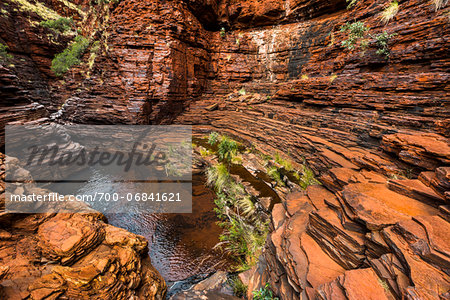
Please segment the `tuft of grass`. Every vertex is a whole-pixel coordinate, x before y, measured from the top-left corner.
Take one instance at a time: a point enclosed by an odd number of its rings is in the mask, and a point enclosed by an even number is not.
[[[245,96],[246,95],[246,91],[244,87],[242,87],[238,92],[241,96]]]
[[[335,78],[336,80],[338,76],[335,74],[331,74],[329,78],[329,82],[332,83],[335,81]]]
[[[310,77],[306,74],[302,74],[301,76],[301,80],[308,80],[309,78]]]
[[[390,294],[390,291],[389,286],[386,281],[379,278],[377,278],[379,283],[388,294]]]
[[[285,184],[283,180],[282,181],[282,176],[279,170],[276,166],[272,166],[268,168],[267,175],[271,178],[278,184],[281,186],[284,186]]]
[[[232,163],[235,164],[241,164],[243,163],[243,159],[241,155],[233,155],[233,156],[231,160]]]
[[[240,214],[241,214],[247,217],[249,216],[253,216],[255,214],[256,210],[255,205],[253,201],[250,196],[246,196],[237,200],[237,203],[240,210]]]
[[[432,4],[433,3],[435,7],[435,11],[436,11],[446,6],[448,2],[448,0],[432,0]]]
[[[302,173],[300,176],[298,173],[299,183],[301,188],[304,189],[311,185],[321,184],[315,177],[314,172],[310,169],[304,165],[303,165],[302,169]]]
[[[330,47],[334,45],[335,41],[335,37],[334,33],[330,33],[330,44],[329,42],[328,47]]]
[[[245,297],[246,293],[247,293],[248,287],[245,285],[243,283],[237,275],[231,275],[228,281],[230,286],[232,287],[234,295],[241,298]]]
[[[398,12],[398,7],[399,5],[397,1],[394,1],[382,12],[381,17],[384,24],[390,23],[389,22],[390,20],[394,18],[394,17]]]
[[[275,162],[282,166],[285,170],[289,172],[293,170],[293,166],[291,161],[288,160],[281,157],[279,153],[277,152],[275,155],[274,160],[275,158]]]
[[[226,165],[221,163],[216,165],[209,168],[207,172],[207,184],[214,187],[216,191],[221,192],[227,187],[231,178]]]
[[[267,235],[268,229],[267,223],[261,223],[258,227],[248,224],[243,218],[238,215],[233,216],[229,215],[227,222],[221,222],[219,225],[224,228],[225,232],[220,236],[220,240],[227,245],[226,250],[235,255],[240,263],[239,270],[247,269],[251,266],[255,264],[258,257],[262,250]]]
[[[347,4],[348,2],[347,9],[349,9],[356,5],[358,1],[359,0],[346,0]]]

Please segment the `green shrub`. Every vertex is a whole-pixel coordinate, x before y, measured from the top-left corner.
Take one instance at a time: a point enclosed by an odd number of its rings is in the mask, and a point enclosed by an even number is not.
[[[349,9],[354,6],[355,6],[358,1],[359,0],[346,0],[347,4],[348,2],[347,9]]]
[[[364,22],[359,21],[352,23],[347,22],[346,24],[341,26],[341,32],[348,33],[348,38],[341,43],[343,47],[349,50],[353,50],[357,48],[358,42],[363,49],[367,47],[369,42],[365,39],[366,33],[371,29],[365,25]]]
[[[72,29],[73,23],[74,25],[72,18],[67,18],[61,17],[61,18],[54,20],[48,20],[40,22],[40,25],[44,27],[52,29],[60,32],[63,33]]]
[[[382,21],[386,24],[397,14],[398,10],[398,6],[399,6],[397,1],[393,1],[382,13],[381,15]]]
[[[266,283],[266,285],[264,287],[257,291],[253,291],[253,299],[256,300],[278,300],[279,298],[273,296],[273,292],[271,291],[269,283]]]
[[[220,31],[220,35],[223,39],[225,37],[226,33],[226,31],[224,27],[222,27]]]
[[[229,162],[236,153],[237,153],[238,147],[237,143],[226,136],[223,136],[218,146],[218,154],[220,159],[226,162]]]
[[[388,34],[386,31],[376,36],[374,36],[369,33],[370,27],[365,26],[364,22],[357,21],[359,22],[347,23],[341,27],[341,32],[348,32],[348,38],[341,43],[343,47],[349,50],[354,50],[360,47],[364,50],[368,47],[369,44],[368,37],[374,39],[377,46],[376,54],[384,56],[387,60],[390,57],[389,40],[397,34]]]
[[[216,214],[219,219],[224,219],[224,218],[226,214],[226,209],[228,206],[229,205],[227,195],[221,192],[219,192],[217,193],[217,197],[214,201],[214,202],[216,206],[214,209],[214,210]]]
[[[375,38],[378,50],[375,52],[379,55],[380,55],[384,56],[387,59],[389,59],[390,55],[389,43],[391,38],[395,36],[397,34],[389,34],[385,31],[382,33],[377,35]]]
[[[11,59],[12,59],[12,55],[8,54],[7,50],[8,48],[8,46],[1,43],[0,44],[0,62],[5,62]]]
[[[89,40],[82,36],[77,36],[72,44],[71,44],[61,53],[56,55],[52,62],[51,68],[56,76],[62,76],[66,72],[73,66],[78,64],[81,62],[80,60],[83,54],[89,45]]]

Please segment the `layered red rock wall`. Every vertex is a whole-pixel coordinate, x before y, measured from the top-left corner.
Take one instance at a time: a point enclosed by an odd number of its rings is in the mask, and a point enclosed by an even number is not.
[[[175,122],[195,125],[200,132],[215,130],[232,135],[270,154],[281,151],[289,158],[300,162],[304,159],[320,178],[325,187],[310,187],[306,193],[292,194],[275,207],[272,216],[272,231],[258,265],[242,277],[249,286],[249,292],[269,283],[275,293],[283,299],[435,299],[448,297],[449,282],[448,269],[449,255],[441,256],[448,241],[432,242],[431,231],[442,237],[450,228],[448,221],[449,182],[448,167],[450,160],[449,129],[449,64],[448,47],[449,29],[446,9],[435,12],[431,3],[424,1],[400,2],[398,15],[384,27],[380,20],[380,13],[389,4],[379,1],[365,1],[352,10],[343,10],[332,15],[298,23],[262,28],[247,28],[215,35],[216,42],[211,47],[212,67],[208,89],[202,100],[193,103]],[[374,39],[366,51],[347,52],[340,44],[346,36],[338,30],[346,21],[364,20],[374,35],[385,30],[397,34],[391,41],[391,55],[389,60],[377,55]]]
[[[52,60],[56,54],[62,52],[74,37],[76,33],[63,34],[41,26],[40,22],[61,17],[71,17],[77,25],[83,27],[89,25],[90,21],[87,17],[91,11],[88,5],[88,1],[60,1],[56,0],[40,1],[28,1],[4,0],[0,5],[1,12],[0,19],[0,42],[8,47],[7,52],[11,57],[6,60],[0,59],[0,147],[4,146],[3,131],[6,124],[13,122],[25,122],[29,121],[46,122],[51,113],[57,111],[61,104],[59,93],[52,88],[52,83],[59,85],[65,82],[57,79],[50,69]]]
[[[88,76],[81,75],[64,86],[65,94],[63,101],[67,104],[63,114],[65,120],[84,123],[129,124],[143,124],[168,122],[181,112],[186,104],[185,100],[196,98],[202,94],[206,86],[209,61],[208,48],[209,33],[205,31],[199,22],[187,8],[185,3],[178,1],[123,1],[112,11],[108,24],[103,33],[106,38],[102,42],[102,53],[96,58],[94,67]]]

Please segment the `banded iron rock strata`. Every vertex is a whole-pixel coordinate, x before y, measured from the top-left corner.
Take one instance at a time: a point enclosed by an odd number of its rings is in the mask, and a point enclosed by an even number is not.
[[[276,1],[194,0],[124,0],[114,4],[93,4],[86,1],[38,1],[62,16],[73,16],[83,34],[93,39],[83,58],[84,62],[59,80],[49,71],[51,57],[62,50],[73,37],[61,35],[49,36],[50,31],[35,25],[43,17],[24,8],[22,0],[4,0],[0,6],[7,13],[0,16],[0,41],[8,46],[13,59],[0,67],[0,89],[3,100],[0,105],[1,126],[11,122],[68,122],[98,124],[192,124],[196,132],[217,131],[228,134],[269,154],[279,151],[299,163],[305,159],[324,185],[309,187],[305,193],[293,192],[283,196],[283,202],[274,207],[270,234],[258,265],[241,276],[251,291],[269,282],[280,299],[449,299],[448,207],[450,186],[449,111],[449,5],[436,11],[431,0],[399,1],[399,12],[385,25],[381,20],[381,13],[391,2],[380,0],[359,1],[354,8],[347,10],[345,1],[297,0]],[[389,43],[391,51],[389,59],[376,54],[377,43],[371,38],[367,51],[347,51],[340,45],[346,37],[340,30],[341,25],[354,21],[365,21],[374,36],[384,31],[396,34]],[[93,244],[111,246],[105,237],[92,236]],[[63,277],[57,270],[52,286],[59,288],[58,280],[70,278],[68,270]],[[83,221],[70,218],[60,222],[70,224]],[[30,290],[43,292],[39,282]],[[99,221],[94,223],[106,232],[105,225]],[[98,41],[99,48],[93,52],[93,41]],[[27,267],[31,260],[20,260]],[[63,255],[72,263],[71,254]],[[4,268],[0,273],[12,276]],[[81,292],[68,288],[64,292]],[[41,235],[32,238],[38,243]],[[122,291],[131,294],[134,288]]]
[[[4,211],[0,213],[0,281],[0,298],[5,299],[164,299],[166,292],[166,282],[153,267],[148,256],[148,243],[145,238],[107,224],[103,215],[90,209],[80,207],[80,213],[19,214],[9,213]],[[0,161],[2,168],[0,178],[0,198],[4,208],[5,186],[5,170],[4,157],[2,154]],[[19,162],[13,159],[7,169],[23,174],[23,178],[30,178],[29,172],[21,168]],[[34,185],[27,184],[26,188],[28,193],[40,193]]]

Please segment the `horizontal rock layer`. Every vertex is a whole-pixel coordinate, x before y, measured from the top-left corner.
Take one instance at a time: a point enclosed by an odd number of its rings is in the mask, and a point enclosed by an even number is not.
[[[145,238],[107,224],[104,215],[86,208],[77,213],[20,214],[4,212],[5,190],[5,171],[4,156],[0,153],[0,225],[0,298],[5,299],[157,299],[164,299],[166,291],[165,281],[152,265],[148,253],[148,243]],[[25,178],[28,172],[16,164],[8,166],[8,171],[24,173]],[[26,190],[31,194],[38,193],[40,189],[29,183]]]

